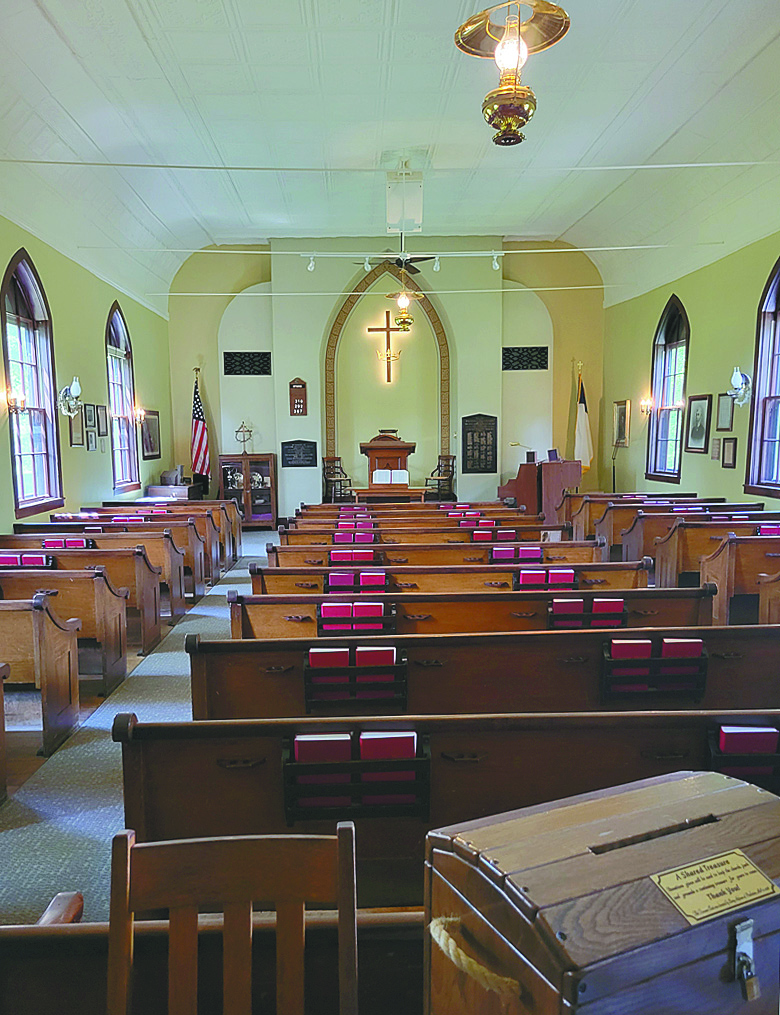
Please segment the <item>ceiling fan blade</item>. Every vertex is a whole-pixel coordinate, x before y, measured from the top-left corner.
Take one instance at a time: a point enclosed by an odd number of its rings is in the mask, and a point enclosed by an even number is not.
[[[405,264],[406,273],[411,275],[420,273],[420,269],[416,268],[409,260]]]
[[[433,255],[429,256],[425,256],[413,257],[409,258],[408,263],[420,262],[419,263],[436,259]]]

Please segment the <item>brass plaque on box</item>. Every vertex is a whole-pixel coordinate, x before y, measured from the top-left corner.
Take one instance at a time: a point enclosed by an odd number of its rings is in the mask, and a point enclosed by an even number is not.
[[[780,888],[757,867],[741,850],[737,849],[653,875],[651,879],[692,926],[772,896],[780,894]]]

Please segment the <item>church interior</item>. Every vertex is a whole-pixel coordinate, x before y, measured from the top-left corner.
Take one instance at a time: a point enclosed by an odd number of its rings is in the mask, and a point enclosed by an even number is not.
[[[770,0],[641,4],[628,0],[502,3],[481,12],[463,0],[261,0],[7,0],[0,23],[0,705],[0,1012],[182,1012],[301,1010],[423,1013],[775,1013],[779,1010],[780,814],[780,475],[780,9]],[[337,864],[309,899],[305,957],[282,958],[281,942],[303,941],[304,911],[261,894],[243,911],[230,893],[249,884],[253,841],[159,859],[169,884],[125,887],[164,841],[288,835],[273,854],[281,882]],[[736,901],[689,910],[663,878],[722,877],[721,853]],[[180,881],[210,904],[212,884],[226,891],[224,923],[176,900]],[[174,967],[193,940],[201,963]],[[132,1004],[121,1000],[134,961]]]

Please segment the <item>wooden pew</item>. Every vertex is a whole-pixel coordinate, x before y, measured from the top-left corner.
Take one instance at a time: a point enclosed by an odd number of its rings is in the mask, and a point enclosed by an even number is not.
[[[374,543],[428,543],[433,542],[468,543],[472,541],[473,528],[459,527],[446,527],[440,528],[427,526],[419,527],[411,526],[373,529]],[[296,529],[290,530],[283,526],[279,526],[280,545],[327,545],[334,544],[334,534],[340,531],[334,527]],[[518,541],[541,540],[545,532],[553,532],[560,533],[562,539],[569,539],[571,532],[570,526],[546,525],[546,523],[531,525],[514,525],[510,528],[515,532]]]
[[[542,523],[545,518],[541,515],[525,515],[513,509],[482,511],[478,516],[464,514],[467,509],[457,509],[452,511],[431,511],[408,514],[371,512],[368,519],[350,515],[325,516],[321,515],[299,515],[287,521],[287,528],[328,527],[343,522],[366,520],[375,522],[376,527],[398,526],[402,527],[427,525],[441,527],[457,525],[458,519],[475,516],[479,520],[495,520],[498,524],[505,525]]]
[[[0,925],[0,1011],[15,1015],[38,1015],[49,1012],[59,1015],[106,1015],[108,922],[91,922],[66,925]],[[360,962],[359,993],[360,1010],[377,1015],[422,1015],[423,983],[423,911],[418,909],[387,911],[359,910],[356,916]],[[167,920],[143,920],[134,923],[134,984],[128,1015],[168,1015],[168,959],[169,925]],[[305,912],[306,961],[306,1011],[318,1015],[339,1015],[338,980],[337,913],[322,911]],[[222,1011],[223,942],[223,915],[201,914],[198,918],[198,993],[202,1012]],[[252,980],[257,1012],[268,1012],[267,999],[274,999],[276,971],[276,914],[256,911],[252,915]]]
[[[211,541],[211,557],[207,561],[205,540],[198,530],[196,517],[176,518],[165,516],[147,516],[137,521],[116,522],[102,518],[98,512],[98,517],[89,517],[85,514],[80,516],[52,515],[51,527],[73,525],[72,529],[65,528],[61,531],[76,531],[87,534],[97,527],[105,532],[159,532],[170,531],[177,544],[184,549],[184,562],[185,576],[188,571],[191,579],[189,593],[196,600],[205,593],[205,579],[215,572],[219,576],[218,556],[219,552],[217,542]],[[16,524],[13,531],[25,532],[24,526]]]
[[[700,559],[702,582],[715,581],[719,588],[713,604],[713,624],[728,624],[736,622],[735,611],[740,619],[745,615],[752,620],[757,619],[759,604],[759,576],[763,574],[780,559],[780,536],[747,536],[728,534],[712,554]],[[737,596],[745,598],[736,604],[732,600]]]
[[[572,515],[573,533],[579,533],[575,538],[580,539],[595,535],[595,521],[604,513],[605,505],[610,502],[600,497],[592,498],[587,494]],[[656,507],[662,511],[667,509],[670,502],[681,506],[689,504],[699,503],[698,498],[684,499],[680,501],[673,501],[669,498],[653,498],[641,496],[633,499],[627,498],[621,499],[621,504],[628,506],[633,505],[647,510]]]
[[[683,520],[679,522],[665,535],[656,541],[656,584],[660,587],[676,587],[680,585],[698,585],[700,581],[700,562],[703,557],[711,555],[722,540],[732,532],[741,536],[754,536],[758,527],[756,521],[703,522]]]
[[[47,548],[46,552],[53,560],[57,570],[72,570],[103,567],[113,588],[127,587],[129,593],[126,605],[128,614],[128,643],[140,645],[140,654],[147,654],[161,640],[161,618],[160,585],[162,569],[151,564],[143,544],[131,548],[95,549]],[[18,550],[23,549],[41,551],[42,540],[21,536],[0,536],[0,548]]]
[[[593,599],[602,597],[600,592],[575,590],[559,592],[468,592],[439,594],[402,592],[371,594],[370,601],[382,603],[384,614],[394,613],[393,628],[399,634],[501,632],[549,629],[554,620],[549,613],[553,600],[582,602],[584,625],[590,624]],[[312,639],[318,632],[318,606],[323,603],[355,602],[355,594],[256,596],[239,595],[235,589],[228,589],[227,598],[230,613],[232,638],[295,638]],[[625,604],[625,627],[680,627],[707,626],[711,624],[712,600],[717,590],[713,584],[694,589],[664,589],[642,588],[610,593],[609,598],[621,598]]]
[[[780,572],[771,574],[758,574],[759,600],[759,624],[772,624],[780,622]]]
[[[668,628],[606,629],[454,634],[337,636],[301,639],[248,639],[202,640],[199,635],[187,635],[185,647],[190,659],[194,719],[268,718],[306,715],[439,714],[444,703],[448,714],[499,712],[573,712],[687,708],[770,708],[780,700],[780,629],[770,626]],[[653,647],[652,676],[626,676],[622,661],[604,661],[613,640],[625,641],[627,637],[649,639]],[[334,674],[334,683],[322,684],[329,670],[308,667],[309,647],[326,648],[350,647],[351,666]],[[678,661],[660,661],[663,638],[703,640],[705,655],[685,666]],[[396,648],[397,667],[354,667],[355,645]],[[385,672],[386,684],[356,682],[363,673],[374,675]],[[686,678],[677,675],[682,668],[691,671]]]
[[[667,513],[647,514],[643,511],[639,510],[630,526],[621,531],[621,537],[623,560],[640,559],[630,555],[641,550],[641,556],[656,556],[656,541],[666,536],[681,519],[680,514]],[[731,528],[749,521],[755,526],[763,522],[780,522],[780,512],[746,512],[738,511],[727,513],[712,509],[695,516],[683,516],[682,521],[705,522],[727,521]]]
[[[608,502],[605,506],[603,514],[594,521],[595,534],[604,538],[608,548],[608,555],[606,559],[624,559],[620,540],[621,530],[629,528],[640,509],[645,516],[675,514],[694,519],[713,513],[728,515],[737,512],[761,512],[764,507],[764,502],[738,503],[718,503],[716,507],[698,502],[686,505],[679,505],[670,512],[668,506],[625,504]]]
[[[6,663],[0,662],[0,804],[7,798],[7,769],[5,735],[4,696],[4,681],[10,676],[10,666]]]
[[[88,532],[82,533],[96,543],[96,550],[128,549],[135,550],[137,546],[142,546],[151,565],[160,569],[160,580],[166,586],[171,624],[186,612],[184,589],[184,551],[177,546],[170,531],[156,532],[125,532],[112,530],[111,532]],[[43,529],[33,526],[21,533],[0,536],[0,546],[9,549],[25,548],[33,545],[37,548],[41,548],[43,540],[57,536],[62,533],[49,531],[44,524]]]
[[[205,577],[213,581],[219,580],[222,571],[231,567],[233,562],[232,527],[225,512],[220,507],[216,508],[201,506],[202,502],[182,502],[178,508],[169,506],[155,507],[130,501],[119,506],[108,503],[98,506],[82,506],[81,511],[95,513],[109,517],[118,516],[138,515],[145,520],[164,521],[168,515],[171,520],[194,519],[197,530],[204,542],[204,559]],[[165,515],[157,512],[166,511]]]
[[[238,560],[242,553],[242,533],[243,519],[237,502],[233,499],[191,501],[181,502],[176,499],[170,499],[162,497],[144,496],[128,503],[148,506],[153,508],[164,507],[176,513],[186,514],[187,505],[201,505],[208,508],[221,510],[226,514],[231,528],[233,557],[234,561]],[[103,501],[104,506],[110,506],[120,508],[129,502],[109,501]]]
[[[52,611],[49,595],[37,593],[27,600],[0,599],[0,642],[5,662],[10,664],[9,683],[33,684],[41,690],[43,723],[42,754],[49,756],[75,730],[79,722],[79,697],[77,633],[80,627],[79,619],[62,620]]]
[[[709,740],[721,724],[778,726],[780,710],[718,712],[697,710],[666,712],[613,712],[381,717],[140,723],[133,714],[117,714],[111,736],[122,745],[125,823],[143,841],[230,834],[330,833],[336,820],[355,820],[357,832],[358,903],[362,906],[420,904],[425,834],[429,829],[685,769],[704,770],[713,767]],[[316,773],[291,759],[295,734],[349,733],[355,750],[360,732],[413,731],[417,734],[417,757],[407,762],[330,762],[316,767],[320,773],[353,774],[353,782],[315,786],[297,781]],[[413,772],[414,782],[372,782],[372,799],[403,787],[413,802],[388,804],[361,803],[367,786],[360,776],[389,770],[389,766]],[[338,793],[333,807],[308,807],[305,800]],[[353,804],[337,803],[346,796]]]
[[[521,570],[533,570],[535,566],[514,564],[509,566],[469,564],[446,566],[418,566],[400,565],[380,568],[387,576],[387,588],[391,591],[441,592],[486,591],[511,591]],[[249,566],[253,594],[296,594],[302,592],[323,593],[326,578],[335,573],[351,573],[359,580],[359,573],[377,569],[372,564],[366,567],[352,566],[281,568],[264,568],[253,562]],[[649,567],[653,564],[648,558],[643,561],[618,563],[566,564],[561,567],[574,570],[576,587],[601,591],[646,587]],[[373,586],[374,591],[382,590]]]
[[[79,669],[82,674],[100,673],[98,694],[107,695],[127,676],[127,662],[126,601],[128,597],[128,588],[113,588],[103,567],[86,570],[21,569],[0,569],[0,593],[5,600],[31,600],[40,590],[57,596],[57,612],[63,615],[78,618],[80,622],[79,647]],[[97,659],[93,643],[97,643]]]
[[[661,494],[655,494],[644,492],[632,492],[612,493],[596,491],[580,492],[564,492],[561,501],[556,507],[556,519],[557,523],[571,522],[574,513],[578,511],[586,497],[592,502],[600,502],[632,500],[664,500],[675,503],[681,501],[694,500],[699,496],[695,493],[682,493],[667,497]]]
[[[386,513],[399,512],[405,514],[414,513],[418,511],[425,513],[434,510],[446,510],[457,509],[457,504],[464,504],[468,509],[481,510],[504,509],[518,512],[519,508],[509,508],[499,500],[487,501],[418,502],[376,503],[369,505],[357,505],[353,502],[308,504],[302,501],[296,511],[296,516],[312,514],[331,515],[339,515],[343,510],[352,509],[358,507],[374,512],[382,512]]]
[[[529,548],[532,544],[526,543],[488,541],[484,542],[447,544],[441,543],[420,543],[398,544],[391,548],[384,544],[347,544],[342,547],[332,547],[333,552],[339,549],[347,551],[364,549],[373,553],[373,564],[388,566],[400,564],[420,565],[491,564],[493,548],[512,548],[517,556],[517,547]],[[603,562],[605,545],[602,541],[588,541],[581,543],[560,541],[539,543],[543,563],[550,564]],[[269,567],[298,567],[306,565],[326,566],[339,564],[331,559],[331,550],[318,545],[281,546],[269,543],[266,547]]]

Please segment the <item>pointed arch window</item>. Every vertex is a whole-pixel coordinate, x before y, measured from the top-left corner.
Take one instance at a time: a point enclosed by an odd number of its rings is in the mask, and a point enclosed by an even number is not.
[[[109,402],[111,418],[111,437],[114,489],[120,491],[139,489],[138,451],[135,430],[135,402],[132,348],[126,324],[118,304],[116,302],[110,311],[106,329],[106,344]]]
[[[36,270],[26,251],[20,250],[8,265],[0,289],[0,317],[8,408],[16,518],[59,507],[63,505],[51,318],[44,290]]]
[[[745,490],[780,498],[780,260],[775,265],[765,286],[758,311],[753,383]]]
[[[646,474],[646,478],[676,483],[680,482],[683,439],[688,351],[690,332],[688,317],[680,300],[674,294],[668,302],[660,319],[653,343],[652,382],[653,408],[649,419]]]

